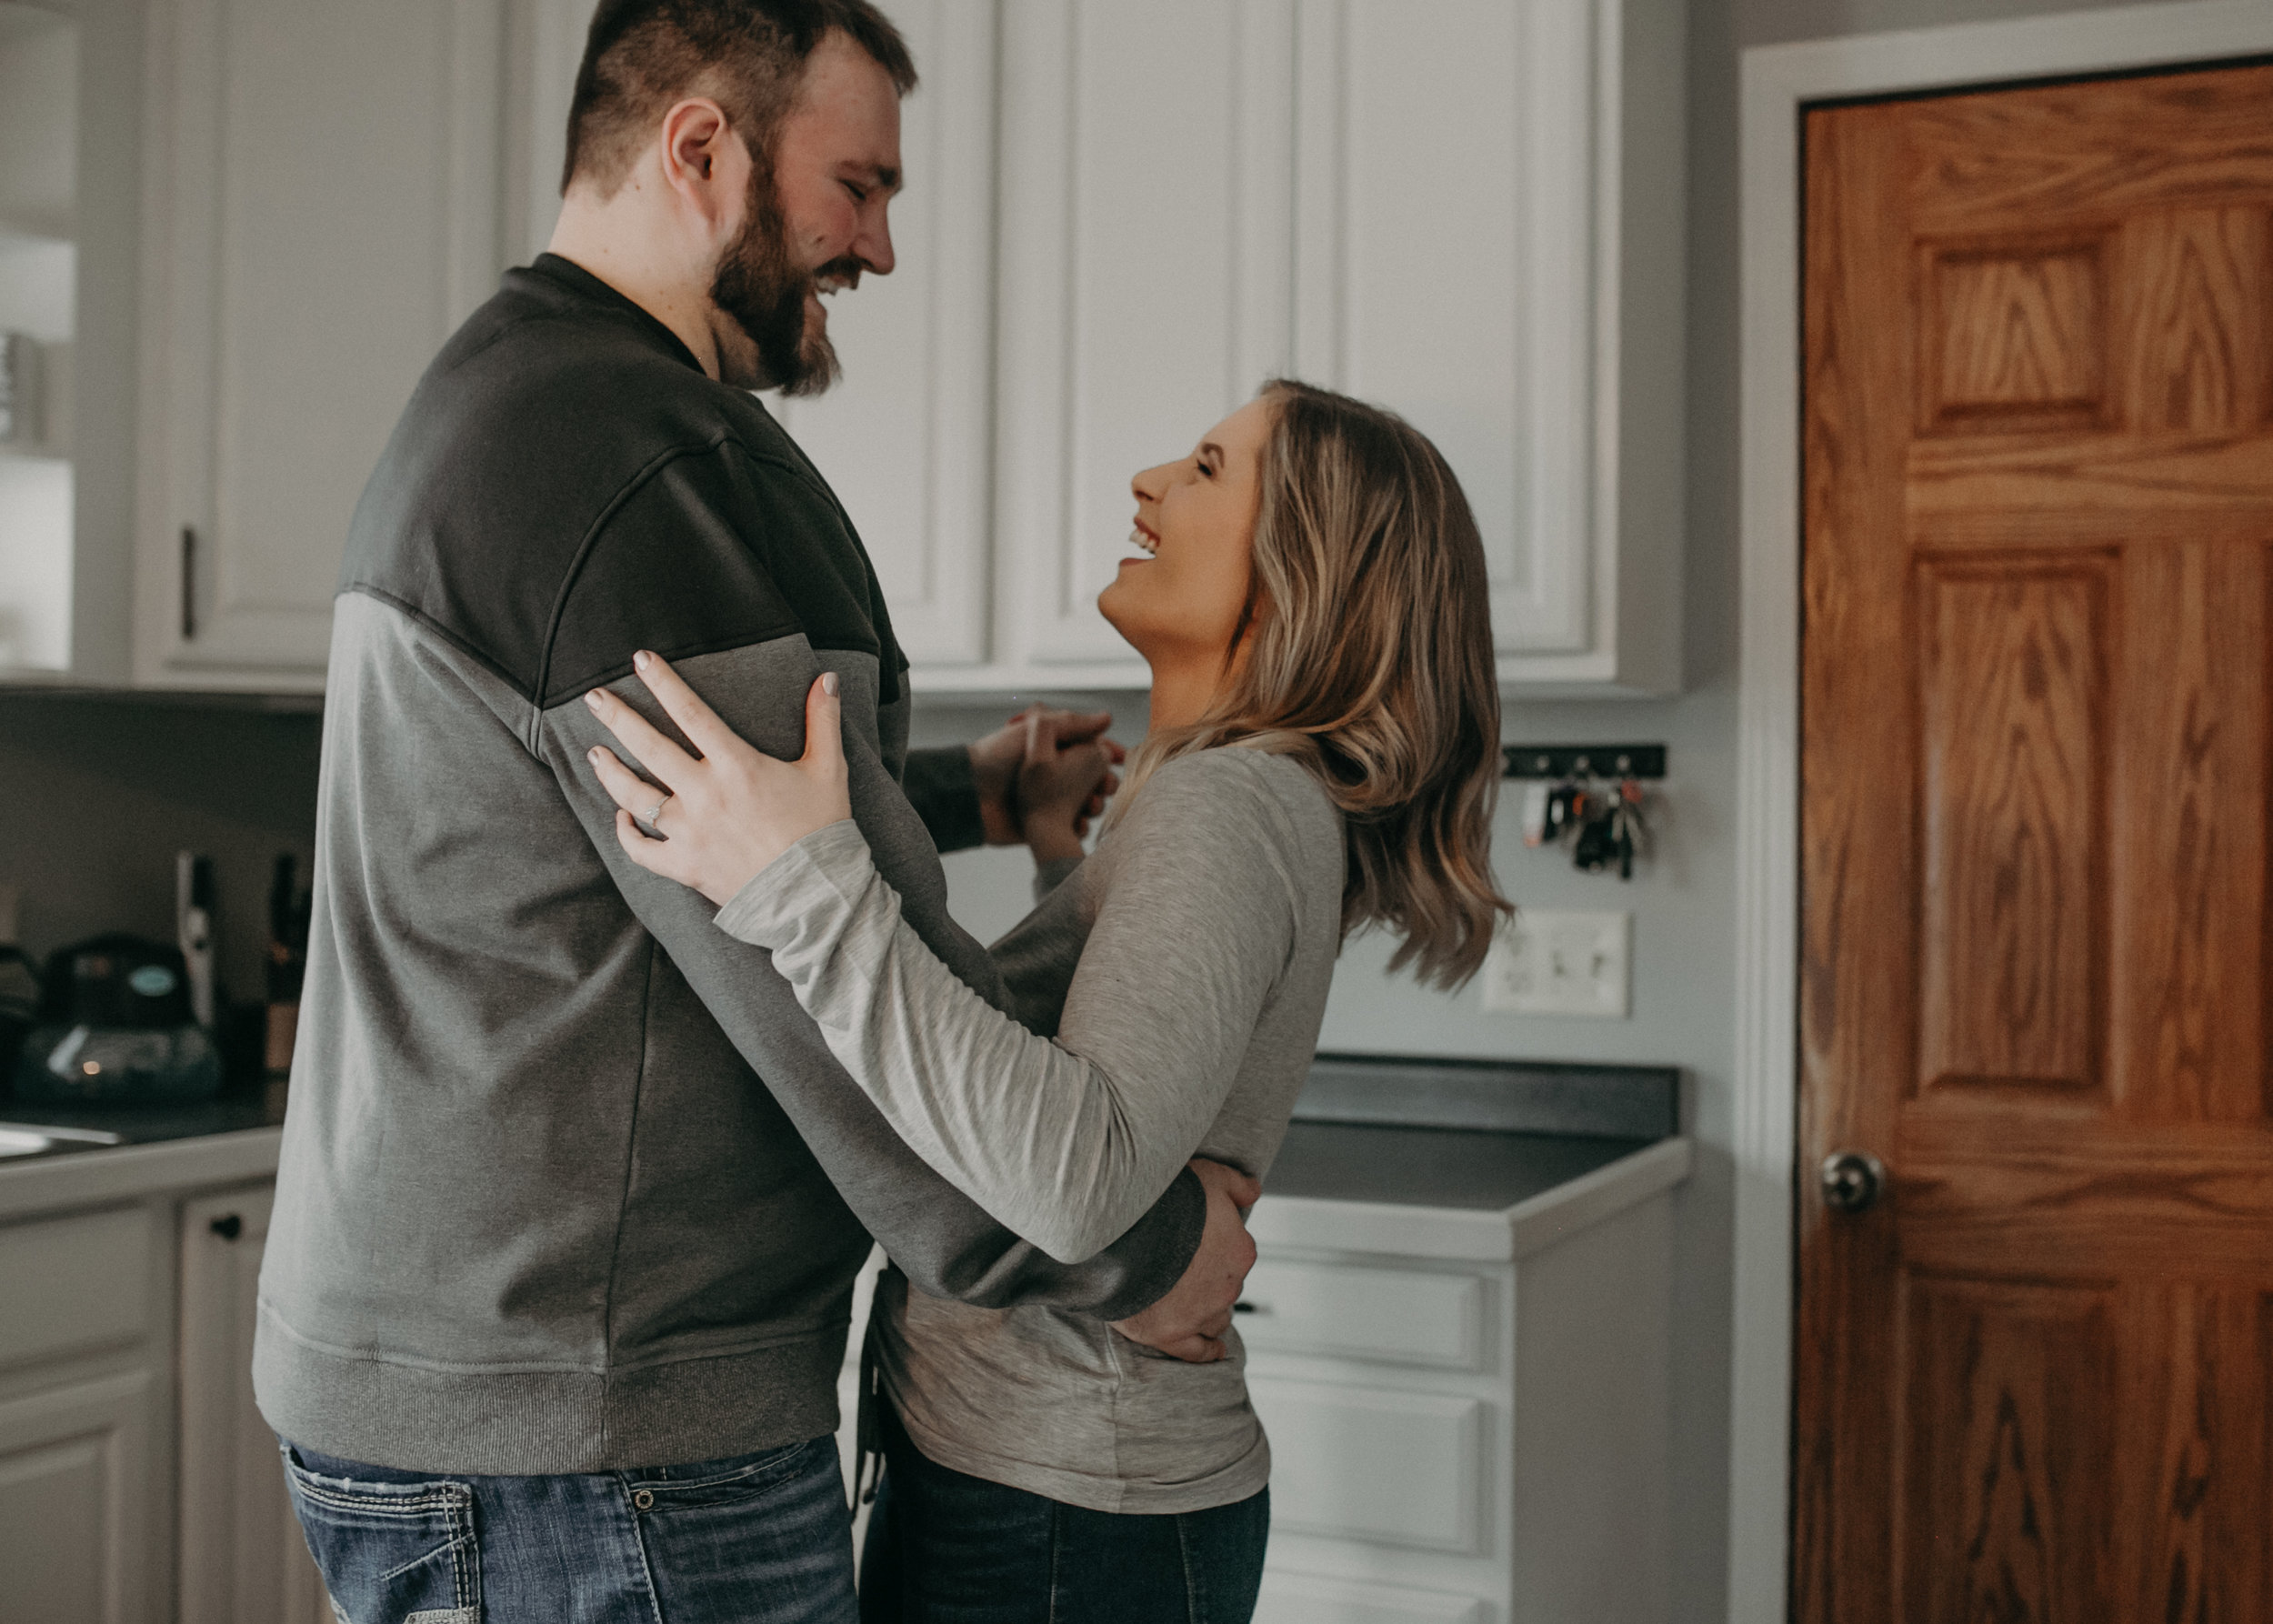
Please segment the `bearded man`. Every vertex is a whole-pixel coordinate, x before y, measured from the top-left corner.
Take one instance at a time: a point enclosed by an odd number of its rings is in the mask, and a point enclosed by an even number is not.
[[[578,75],[561,219],[549,253],[515,272],[441,351],[415,394],[355,516],[337,606],[325,710],[315,928],[255,1347],[255,1394],[282,1441],[294,1502],[341,1618],[357,1624],[852,1619],[850,1529],[833,1438],[851,1283],[875,1236],[922,1290],[979,1303],[1047,1302],[1125,1320],[1170,1348],[1223,1323],[1252,1252],[1228,1194],[1186,1175],[1127,1236],[1091,1262],[1062,1267],[999,1227],[904,1147],[839,1068],[766,956],[714,928],[707,903],[626,859],[586,752],[604,736],[582,697],[603,684],[642,706],[633,652],[663,652],[740,734],[777,757],[801,754],[806,690],[825,668],[840,680],[856,815],[915,928],[982,995],[1004,1001],[993,965],[947,917],[938,850],[1010,828],[1016,741],[909,756],[907,673],[866,555],[827,485],[747,390],[824,388],[836,369],[820,296],[894,266],[886,210],[899,183],[898,105],[916,76],[898,34],[866,0],[604,0]]]

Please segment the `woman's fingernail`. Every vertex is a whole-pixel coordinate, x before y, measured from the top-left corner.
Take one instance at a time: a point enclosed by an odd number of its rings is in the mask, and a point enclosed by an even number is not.
[[[599,710],[604,703],[601,692],[596,689],[586,691],[585,698],[588,707],[596,711]]]
[[[821,680],[824,693],[832,697],[838,697],[840,686],[839,678],[836,673],[831,671],[823,673]]]
[[[653,657],[648,651],[641,650],[636,653],[634,657],[635,667],[642,671],[646,670]]]

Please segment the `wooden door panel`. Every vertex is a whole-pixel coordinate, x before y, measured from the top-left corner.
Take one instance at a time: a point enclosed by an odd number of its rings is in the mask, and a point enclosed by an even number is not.
[[[1811,1182],[1799,1203],[1794,1617],[1836,1624],[2267,1623],[2273,1611],[2273,1104],[2267,1058],[2273,727],[2273,68],[2251,67],[1817,110],[1807,115],[1800,1059],[1801,1167],[1854,1149],[1887,1164],[1889,1196],[1867,1212],[1836,1214]]]
[[[2024,1084],[2074,1091],[2100,1088],[2100,1012],[2104,1007],[2108,670],[2112,651],[2111,556],[2079,551],[2067,556],[1926,559],[1919,569],[1922,890],[1919,1084],[1926,1088]]]
[[[2059,234],[2049,240],[1932,242],[1922,248],[1919,270],[1924,306],[1918,327],[1919,433],[1924,434],[2008,433],[2097,426],[2108,418],[2106,276],[2103,269],[2104,235]]]
[[[1905,209],[1926,235],[1967,229],[2011,230],[2016,222],[2124,218],[2139,211],[2264,199],[2266,165],[2273,159],[2273,133],[2264,111],[2273,94],[2273,68],[2254,67],[2036,87],[1997,95],[1948,96],[1900,105],[1906,142],[1915,157],[1903,176]]]
[[[2117,964],[2117,1086],[2121,1110],[2136,1121],[2257,1121],[2268,1117],[2264,1033],[2268,714],[2267,546],[2189,543],[2128,548],[2125,566],[2126,615],[2135,632],[2124,653],[2123,854],[2118,894],[2123,951]]]
[[[2267,1349],[2273,1347],[2273,1299],[2258,1293],[2172,1283],[2136,1287],[2126,1292],[2127,1338],[2134,1353],[2124,1395],[2121,1480],[2126,1489],[2122,1519],[2137,1569],[2128,1616],[2157,1619],[2258,1619],[2268,1589],[2268,1527],[2262,1509],[2269,1503],[2267,1395],[2273,1383]]]
[[[1981,1621],[2111,1619],[2112,1587],[2106,1559],[2113,1519],[2105,1499],[2089,1491],[2112,1459],[2118,1366],[2114,1292],[2107,1284],[2053,1286],[1913,1276],[1906,1288],[1908,1377],[1901,1425],[1908,1445],[1899,1535],[1905,1603],[1896,1615],[1923,1624],[1977,1624]]]
[[[2057,1112],[1998,1108],[1907,1112],[1886,1158],[1898,1173],[1901,1258],[1906,1266],[1958,1272],[2010,1272],[2022,1265],[2047,1278],[2108,1271],[2156,1278],[2273,1278],[2273,1226],[2265,1219],[2267,1192],[2273,1189],[2273,1131],[2238,1132],[2218,1124],[2173,1123],[2143,1128],[2088,1108]]]
[[[2246,432],[2267,422],[2267,328],[2262,296],[2269,268],[2268,214],[2261,206],[2160,211],[2129,221],[2124,234],[2127,286],[2138,308],[2126,314],[2128,371],[2124,394],[2138,430],[2203,434]]]

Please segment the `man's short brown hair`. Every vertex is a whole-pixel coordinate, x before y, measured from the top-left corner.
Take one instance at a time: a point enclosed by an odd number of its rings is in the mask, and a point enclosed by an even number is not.
[[[842,30],[886,72],[903,97],[916,85],[916,70],[898,29],[868,0],[601,0],[592,21],[570,110],[562,190],[581,176],[612,195],[666,111],[687,95],[706,95],[718,103],[762,166],[769,164],[772,137],[792,105],[811,54],[830,31]]]

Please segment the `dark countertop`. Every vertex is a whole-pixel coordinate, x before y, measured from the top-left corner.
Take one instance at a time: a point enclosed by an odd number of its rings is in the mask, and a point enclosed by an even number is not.
[[[27,1103],[0,1097],[0,1123],[28,1128],[54,1127],[77,1128],[116,1134],[125,1144],[148,1144],[281,1126],[284,1113],[284,1091],[280,1087],[265,1096],[225,1095],[202,1103],[175,1106],[74,1109]]]
[[[1654,1140],[1471,1129],[1297,1121],[1292,1124],[1266,1182],[1266,1195],[1499,1211],[1645,1148]]]

